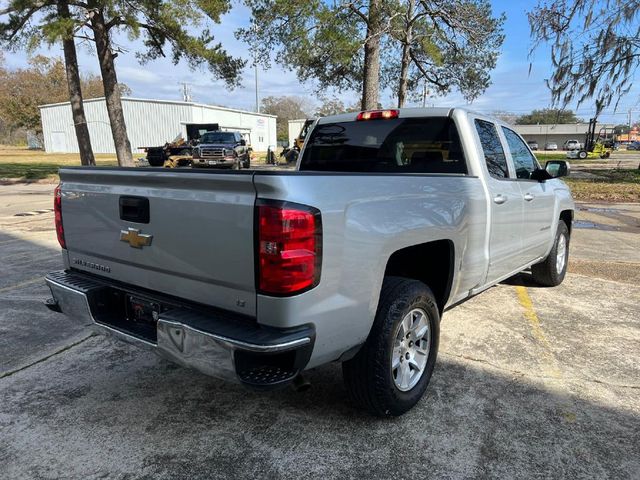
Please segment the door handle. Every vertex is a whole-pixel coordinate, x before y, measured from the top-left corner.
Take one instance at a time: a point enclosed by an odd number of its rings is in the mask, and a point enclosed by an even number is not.
[[[501,194],[499,194],[495,196],[493,200],[496,204],[503,204],[507,201],[507,197]]]
[[[528,201],[532,201],[535,197],[534,195],[530,193],[526,193],[524,196],[524,200]]]

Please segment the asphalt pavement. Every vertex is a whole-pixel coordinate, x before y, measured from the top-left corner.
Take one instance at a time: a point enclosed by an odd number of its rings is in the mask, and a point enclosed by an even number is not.
[[[291,389],[259,394],[171,364],[149,353],[104,337],[95,336],[41,305],[48,294],[41,277],[62,265],[53,225],[51,185],[0,185],[0,473],[1,478],[191,478],[505,478],[640,478],[640,204],[579,205],[571,247],[570,272],[558,288],[536,288],[526,272],[497,286],[446,313],[442,322],[440,354],[428,392],[416,408],[398,419],[376,419],[350,406],[337,364],[309,371],[312,388],[299,394]]]

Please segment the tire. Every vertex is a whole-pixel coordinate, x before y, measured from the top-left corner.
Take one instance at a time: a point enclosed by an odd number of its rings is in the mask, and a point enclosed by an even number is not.
[[[160,158],[156,157],[149,158],[147,157],[148,164],[152,167],[163,167],[165,162],[165,158],[164,156]]]
[[[296,163],[298,158],[299,152],[293,149],[291,150],[285,154],[285,159],[287,163],[287,164]]]
[[[567,269],[569,252],[570,236],[568,228],[564,221],[560,220],[558,224],[555,241],[553,246],[548,256],[541,262],[532,266],[531,268],[534,281],[541,286],[552,287],[560,285],[564,279]],[[559,255],[564,256],[563,260],[559,260]]]
[[[582,150],[578,152],[578,158],[581,159],[586,159],[588,155],[586,151]]]
[[[412,408],[422,397],[429,383],[435,364],[438,348],[440,315],[433,293],[426,285],[419,281],[398,277],[386,277],[383,283],[379,305],[372,328],[366,341],[356,356],[342,364],[344,381],[349,395],[354,404],[377,416],[399,416]],[[414,325],[420,327],[409,336],[415,340],[426,325],[429,329],[415,344],[405,336],[407,323],[402,322],[412,314]],[[419,363],[423,369],[414,369]],[[402,376],[403,372],[408,370],[409,374]],[[391,364],[395,358],[395,367]]]

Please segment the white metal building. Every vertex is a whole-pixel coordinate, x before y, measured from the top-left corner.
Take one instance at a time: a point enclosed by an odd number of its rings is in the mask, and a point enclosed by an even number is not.
[[[127,98],[123,98],[122,102],[127,131],[133,152],[141,152],[140,147],[159,146],[174,139],[180,135],[186,138],[186,125],[193,123],[218,123],[221,130],[236,131],[250,135],[250,141],[255,151],[266,151],[268,146],[276,144],[276,116],[189,102]],[[69,102],[60,103],[40,106],[40,110],[45,148],[45,152],[75,153],[79,151]],[[94,153],[116,153],[104,98],[84,100],[85,112]]]
[[[526,141],[536,141],[539,145],[539,149],[544,149],[546,144],[551,142],[555,143],[559,149],[562,149],[565,142],[569,140],[577,140],[583,144],[589,125],[588,123],[575,123],[573,124],[559,124],[515,125],[514,128]],[[596,136],[602,127],[613,127],[613,125],[597,123],[595,131]]]
[[[294,120],[288,120],[288,132],[289,146],[293,146],[295,140],[298,136],[307,119],[296,119]]]

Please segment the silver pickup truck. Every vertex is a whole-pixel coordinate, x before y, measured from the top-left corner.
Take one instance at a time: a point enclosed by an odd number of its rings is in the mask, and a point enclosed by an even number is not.
[[[314,124],[294,171],[240,171],[166,170],[150,168],[62,168],[55,196],[56,233],[63,250],[64,269],[46,276],[52,295],[48,306],[97,329],[210,375],[264,389],[300,382],[302,371],[331,362],[341,362],[347,390],[355,404],[377,415],[401,415],[422,397],[435,367],[442,312],[529,267],[534,280],[544,286],[558,286],[565,276],[574,208],[569,189],[558,177],[569,173],[565,161],[548,162],[543,170],[522,138],[503,122],[462,109],[435,108],[371,111],[321,118]]]

